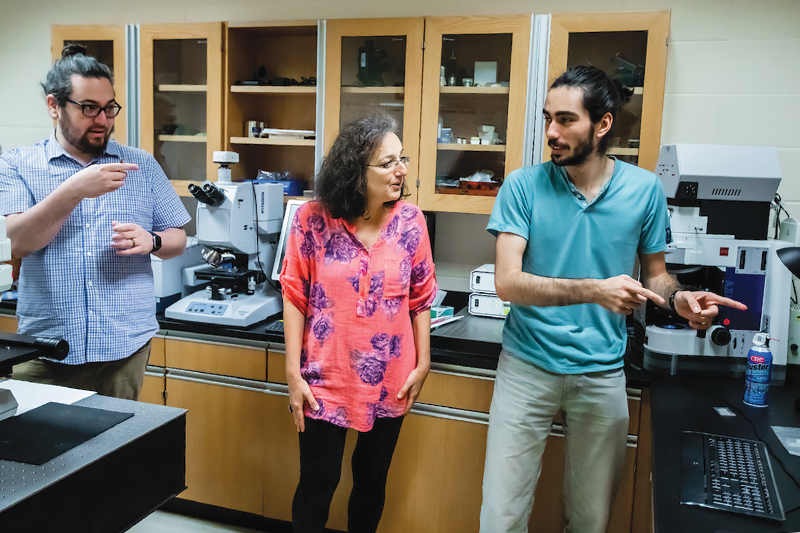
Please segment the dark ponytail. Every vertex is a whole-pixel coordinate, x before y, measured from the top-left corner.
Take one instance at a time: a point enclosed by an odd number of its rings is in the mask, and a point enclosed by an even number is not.
[[[612,80],[606,73],[594,66],[572,66],[552,83],[551,89],[562,87],[574,87],[582,89],[584,107],[588,112],[592,123],[598,123],[606,113],[610,113],[612,117],[612,126],[610,130],[600,141],[598,147],[599,152],[605,154],[614,132],[617,117],[623,105],[630,101],[633,91],[616,79]]]
[[[87,56],[87,49],[82,45],[75,43],[70,43],[63,48],[61,57],[48,72],[45,83],[41,83],[45,96],[53,94],[58,105],[63,107],[72,93],[72,76],[77,75],[87,78],[106,78],[113,84],[113,76],[110,69],[93,57]]]

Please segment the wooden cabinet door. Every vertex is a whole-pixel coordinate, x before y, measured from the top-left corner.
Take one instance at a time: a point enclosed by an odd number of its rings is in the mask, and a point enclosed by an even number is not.
[[[126,109],[127,99],[126,84],[127,80],[126,61],[125,24],[109,24],[107,25],[52,25],[52,44],[51,49],[54,62],[61,58],[61,52],[66,44],[74,43],[79,44],[87,48],[87,54],[95,58],[112,70],[114,80],[113,85],[116,102],[123,107],[121,112],[115,119],[115,128],[112,137],[121,144],[127,144],[127,120]]]
[[[139,395],[138,401],[148,403],[159,405],[166,405],[165,398],[165,373],[163,368],[155,369],[155,367],[148,367],[145,374],[142,388]]]
[[[15,316],[11,315],[2,315],[0,318],[0,331],[8,333],[17,333],[17,320]]]
[[[170,24],[141,26],[141,147],[152,154],[160,164],[179,195],[191,196],[187,188],[190,183],[200,184],[205,180],[216,181],[217,167],[212,161],[213,151],[222,150],[224,145],[222,137],[222,23],[203,24]]]
[[[399,136],[403,144],[405,154],[411,158],[405,182],[411,194],[409,201],[416,202],[416,186],[419,170],[420,114],[422,80],[424,18],[385,18],[375,19],[327,20],[325,87],[324,153],[328,152],[342,125],[379,108],[391,115],[398,121],[400,129]]]
[[[618,116],[608,154],[651,171],[655,170],[659,153],[665,82],[670,11],[660,12],[553,15],[551,23],[551,37],[548,86],[570,66],[590,63],[597,66],[613,77],[618,77],[625,85],[634,89],[634,95]],[[544,143],[544,160],[549,160],[549,147]]]
[[[187,409],[186,448],[186,481],[188,488],[179,497],[198,502],[260,515],[262,511],[266,421],[266,394],[261,390],[234,384],[217,383],[197,377],[174,376],[168,372],[166,384],[168,406]]]
[[[426,17],[420,156],[419,206],[426,210],[487,214],[491,212],[496,194],[505,176],[522,166],[528,76],[527,71],[530,46],[531,15],[508,16]],[[441,75],[443,67],[447,77],[448,67],[457,73],[442,86]]]

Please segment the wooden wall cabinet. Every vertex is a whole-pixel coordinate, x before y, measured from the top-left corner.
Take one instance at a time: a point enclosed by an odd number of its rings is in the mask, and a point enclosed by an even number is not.
[[[315,136],[323,133],[316,132],[317,68],[317,46],[318,30],[316,21],[280,22],[229,24],[226,31],[227,45],[225,83],[225,142],[227,149],[239,153],[240,163],[232,168],[233,179],[255,179],[260,171],[288,174],[293,179],[306,182],[311,188],[315,170]],[[256,137],[249,136],[246,124],[249,121],[263,122],[267,130],[285,130]],[[302,135],[297,132],[313,132],[315,135]]]
[[[655,170],[659,153],[665,82],[670,11],[659,12],[552,15],[548,86],[571,65],[593,64],[634,90],[634,95],[618,116],[613,137],[609,146],[608,154],[651,171]],[[549,160],[549,147],[544,143],[544,160]]]
[[[73,43],[80,44],[87,48],[87,53],[109,67],[113,73],[114,81],[113,85],[116,102],[124,108],[115,119],[115,130],[112,137],[121,144],[127,144],[127,125],[126,110],[127,98],[126,83],[125,25],[52,25],[51,49],[54,62],[61,58],[61,53],[65,45]]]
[[[206,180],[216,181],[217,167],[212,161],[213,151],[222,150],[224,145],[222,138],[222,23],[182,24],[142,25],[140,33],[141,53],[141,147],[154,155],[180,196],[191,196],[187,188],[190,183],[199,184]]]
[[[425,23],[423,18],[386,18],[378,19],[332,20],[327,22],[326,39],[326,68],[324,153],[328,152],[339,131],[340,126],[379,108],[397,120],[405,155],[411,157],[406,182],[411,194],[409,201],[416,202],[416,185],[419,169],[420,118],[422,83],[423,47]]]
[[[425,210],[491,214],[495,196],[504,178],[512,171],[522,166],[528,78],[527,71],[530,46],[531,15],[489,17],[431,17],[426,19],[420,160],[419,206]],[[497,138],[480,138],[485,126],[492,128]],[[440,85],[442,65],[445,72],[445,86]],[[464,78],[472,79],[472,86],[465,86]],[[439,127],[439,116],[442,121],[442,133]],[[479,139],[480,144],[473,144],[473,139]]]

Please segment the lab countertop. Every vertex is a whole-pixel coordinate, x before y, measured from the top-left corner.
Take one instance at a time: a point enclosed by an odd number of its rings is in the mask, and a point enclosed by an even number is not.
[[[790,475],[800,480],[800,457],[790,455],[775,435],[770,426],[800,427],[800,414],[795,410],[794,403],[800,392],[797,386],[770,387],[770,405],[766,408],[749,407],[742,403],[744,384],[742,379],[688,378],[653,377],[650,384],[652,397],[651,407],[653,451],[654,516],[657,533],[727,533],[800,531],[800,509],[788,510],[800,506],[800,489]],[[681,462],[681,436],[683,431],[696,431],[766,442],[771,454],[770,459],[779,493],[786,515],[786,521],[780,522],[728,512],[680,504]],[[727,407],[735,413],[734,417],[721,416],[714,407]]]

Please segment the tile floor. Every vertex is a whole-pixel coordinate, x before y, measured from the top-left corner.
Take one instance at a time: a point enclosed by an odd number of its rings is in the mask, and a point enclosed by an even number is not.
[[[250,529],[211,522],[199,519],[162,511],[156,511],[128,531],[132,533],[244,533],[263,533],[258,531]]]

